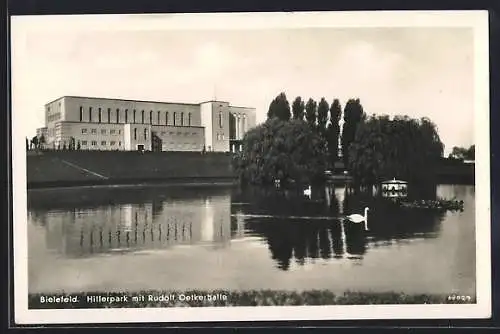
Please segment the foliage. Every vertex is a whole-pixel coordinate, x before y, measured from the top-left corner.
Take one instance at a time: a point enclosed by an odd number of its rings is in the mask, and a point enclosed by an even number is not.
[[[468,148],[458,147],[453,147],[452,151],[449,155],[449,158],[460,160],[475,160],[475,145],[473,145]]]
[[[316,121],[317,115],[316,117],[317,108],[317,104],[311,97],[306,104],[305,108],[306,112],[305,116],[307,124],[309,124],[310,127],[314,129],[316,126]]]
[[[303,120],[304,118],[304,114],[305,106],[304,102],[299,95],[294,101],[292,104],[292,109],[293,119]]]
[[[37,149],[38,149],[39,145],[39,138],[36,136],[34,136],[31,140],[31,144],[32,148]]]
[[[323,174],[325,166],[325,158],[326,144],[304,121],[296,120],[285,122],[275,119],[271,119],[247,132],[243,140],[243,150],[235,155],[233,162],[233,166],[242,183],[257,185],[273,185],[275,180],[280,180],[283,186],[294,181],[300,184],[307,184],[313,182]]]
[[[80,140],[78,140],[76,149],[79,150],[81,149],[81,144]]]
[[[318,133],[323,136],[325,136],[326,128],[326,126],[328,119],[329,104],[323,97],[318,104],[317,115],[317,123]]]
[[[466,159],[472,160],[475,160],[475,145],[472,145],[468,150],[466,157],[465,155]]]
[[[391,120],[388,116],[377,117],[373,116],[368,121],[360,123],[359,128],[349,150],[349,168],[357,183],[364,185],[373,185],[385,179],[399,178],[413,183],[430,181],[434,175],[433,170],[443,153],[443,145],[438,135],[435,125],[429,120],[425,118],[418,120],[412,119],[406,116],[398,116]]]
[[[161,152],[162,148],[162,139],[158,136],[156,132],[152,132],[151,139],[151,147],[152,151],[157,152]]]
[[[348,153],[350,144],[354,141],[356,133],[357,128],[360,122],[364,121],[365,115],[362,106],[359,99],[351,99],[347,101],[344,110],[344,123],[342,133],[342,141],[341,146],[344,163],[346,166],[349,165],[349,155]]]
[[[267,115],[268,119],[278,118],[280,120],[286,121],[290,119],[291,115],[290,106],[288,101],[284,92],[281,92],[271,103]]]
[[[338,99],[335,99],[330,107],[330,115],[329,117],[330,121],[327,129],[326,136],[330,161],[331,166],[333,167],[338,157],[338,152],[340,129],[340,125],[339,123],[342,111],[340,103]]]
[[[40,147],[43,147],[46,142],[45,136],[42,134],[39,139],[39,143]]]
[[[74,137],[70,137],[70,140],[68,146],[68,150],[75,150],[76,148],[76,141]]]

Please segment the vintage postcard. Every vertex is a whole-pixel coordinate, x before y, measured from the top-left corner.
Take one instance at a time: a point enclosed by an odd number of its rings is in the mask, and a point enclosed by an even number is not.
[[[484,11],[382,12],[330,12],[37,16],[16,16],[11,19],[11,47],[14,213],[13,228],[15,320],[17,324],[54,324],[218,321],[487,318],[491,315],[488,13]]]

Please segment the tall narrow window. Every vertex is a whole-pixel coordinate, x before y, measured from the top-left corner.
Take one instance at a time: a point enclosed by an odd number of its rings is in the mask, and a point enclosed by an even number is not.
[[[160,125],[160,113],[162,112],[158,111],[157,116],[157,124]]]
[[[184,126],[184,112],[181,112],[181,126]]]
[[[116,123],[119,123],[119,110],[117,107],[116,112]]]
[[[176,126],[176,112],[174,112],[173,115],[173,125]]]
[[[125,123],[128,123],[128,109],[125,109]]]
[[[192,116],[192,115],[190,112],[188,115],[188,126],[191,126]]]
[[[167,110],[165,113],[165,125],[168,125],[168,119],[169,113]]]
[[[150,113],[150,117],[149,118],[150,124],[153,124],[153,112],[151,109]]]
[[[137,128],[134,128],[134,140],[137,140]]]
[[[222,112],[219,112],[219,122],[221,129],[223,126],[223,121]]]
[[[92,107],[89,107],[89,122],[92,122]]]
[[[111,121],[111,110],[109,107],[107,111],[108,117],[108,123],[112,122]]]
[[[133,113],[133,123],[136,123],[136,111],[134,108]]]
[[[83,120],[83,108],[84,107],[80,106],[80,122],[84,121]]]
[[[144,140],[147,140],[147,136],[148,130],[146,129],[144,129]]]
[[[102,113],[101,108],[98,108],[98,122],[101,123],[102,121]]]
[[[145,118],[144,120],[145,117],[144,110],[142,110],[142,124],[144,124]]]

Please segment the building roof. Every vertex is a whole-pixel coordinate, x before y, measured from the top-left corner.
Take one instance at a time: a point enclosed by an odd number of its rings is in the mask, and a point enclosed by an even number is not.
[[[229,103],[228,101],[216,100],[205,100],[207,101],[203,101],[198,104],[201,104],[213,102],[220,103]]]
[[[256,109],[255,107],[251,107],[237,106],[230,105],[230,107],[234,108],[249,109]]]
[[[211,100],[198,103],[175,102],[171,101],[170,102],[164,101],[139,100],[116,98],[94,97],[88,96],[77,96],[65,95],[49,102],[44,105],[46,106],[63,98],[78,98],[87,99],[104,100],[119,101],[132,102],[149,103],[168,104],[187,105],[194,106],[198,106],[201,104],[211,102],[228,103],[230,102],[224,101]],[[245,107],[228,105],[231,107],[235,108],[256,109],[252,107]]]
[[[79,98],[88,99],[105,100],[120,101],[133,102],[150,103],[171,104],[189,105],[196,106],[200,104],[196,103],[174,102],[157,101],[143,100],[137,100],[118,98],[106,98],[102,97],[80,96],[75,96],[65,95],[47,103],[46,105],[50,104],[63,98]]]

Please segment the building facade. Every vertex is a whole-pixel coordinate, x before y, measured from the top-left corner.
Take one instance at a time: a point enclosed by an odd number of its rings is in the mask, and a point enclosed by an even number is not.
[[[255,108],[236,107],[222,101],[209,101],[197,104],[144,101],[86,97],[64,96],[45,105],[45,127],[37,129],[37,135],[43,133],[46,147],[55,149],[71,146],[84,150],[122,150],[131,151],[135,150],[158,151],[213,151],[226,152],[237,147],[246,132],[256,124]]]

